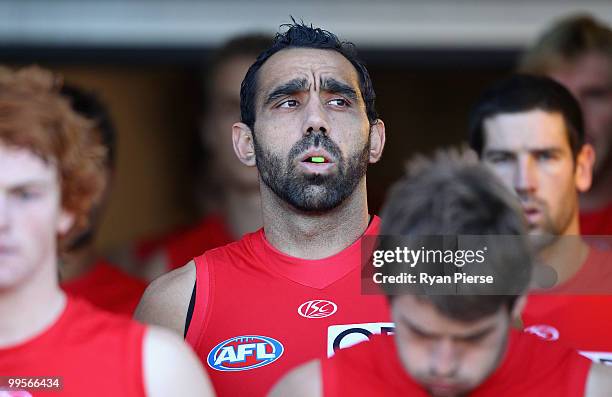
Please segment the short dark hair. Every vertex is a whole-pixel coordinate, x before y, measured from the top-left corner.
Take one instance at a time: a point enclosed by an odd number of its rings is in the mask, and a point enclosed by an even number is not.
[[[513,293],[487,293],[487,287],[478,285],[470,288],[470,292],[452,295],[416,293],[419,299],[430,302],[439,312],[451,318],[464,322],[477,320],[495,313],[504,306],[512,310],[518,295],[524,293],[529,284],[532,266],[530,251],[525,237],[525,227],[520,208],[517,201],[502,183],[478,161],[476,154],[472,151],[441,151],[432,159],[420,157],[410,162],[405,176],[392,187],[382,211],[381,236],[410,236],[414,238],[446,236],[491,236],[492,241],[496,241],[495,250],[489,249],[486,266],[493,269],[488,269],[512,289]],[[474,275],[483,269],[467,266],[459,268],[452,264],[444,272],[461,272]],[[440,268],[426,263],[422,271],[436,276]],[[394,294],[387,289],[388,296],[391,300]],[[388,266],[382,266],[384,273]]]
[[[336,51],[347,59],[357,71],[361,94],[365,104],[367,117],[372,125],[378,117],[375,107],[375,94],[371,79],[363,62],[358,59],[354,44],[342,41],[334,34],[328,31],[301,23],[294,20],[292,24],[280,25],[288,29],[283,33],[276,33],[272,46],[260,54],[255,62],[249,69],[241,85],[241,120],[254,132],[255,116],[255,102],[257,90],[257,81],[258,73],[263,64],[273,55],[282,50],[290,48],[309,48]]]
[[[575,159],[584,144],[584,130],[583,117],[578,102],[566,88],[552,79],[547,77],[522,74],[515,74],[493,85],[484,92],[472,109],[468,122],[470,146],[481,156],[484,144],[484,123],[486,119],[500,114],[525,112],[537,109],[548,112],[557,112],[561,114],[565,122],[568,139],[572,153]]]
[[[106,148],[106,158],[105,165],[113,170],[115,165],[116,155],[116,146],[117,136],[114,124],[107,106],[100,100],[96,94],[71,84],[65,84],[61,87],[60,94],[67,98],[73,110],[93,123],[94,130],[99,133],[100,143]]]

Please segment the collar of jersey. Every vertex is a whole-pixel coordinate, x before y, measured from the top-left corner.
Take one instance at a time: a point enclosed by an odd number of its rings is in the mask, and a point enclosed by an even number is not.
[[[374,215],[362,236],[345,249],[334,255],[325,258],[314,260],[304,259],[287,255],[278,250],[267,241],[263,228],[254,234],[252,241],[254,251],[258,253],[263,264],[272,271],[292,281],[305,286],[318,289],[323,289],[344,277],[353,270],[360,268],[361,260],[361,244],[363,236],[369,235],[376,236],[380,225],[380,218]]]

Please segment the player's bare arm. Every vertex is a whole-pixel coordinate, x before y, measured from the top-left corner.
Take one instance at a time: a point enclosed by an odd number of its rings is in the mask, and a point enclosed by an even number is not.
[[[183,337],[187,312],[191,295],[196,277],[195,263],[191,261],[187,265],[161,276],[152,282],[146,290],[136,310],[134,317],[138,320],[145,323],[159,326],[170,329]]]
[[[178,396],[189,397],[213,397],[214,393],[211,385],[199,361],[191,349],[179,338],[170,331],[156,327],[149,327],[144,341],[143,358],[145,387],[147,396],[152,397]]]
[[[593,364],[589,372],[585,393],[585,397],[600,397],[609,396],[612,389],[612,366],[608,366],[601,364]]]
[[[322,388],[320,370],[320,360],[313,360],[292,370],[275,385],[268,395],[270,397],[318,397],[322,396]]]

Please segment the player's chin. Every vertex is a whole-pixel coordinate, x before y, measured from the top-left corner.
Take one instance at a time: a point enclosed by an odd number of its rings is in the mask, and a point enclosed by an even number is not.
[[[459,397],[467,395],[469,390],[464,385],[454,384],[440,384],[432,383],[425,386],[429,393],[433,397]]]

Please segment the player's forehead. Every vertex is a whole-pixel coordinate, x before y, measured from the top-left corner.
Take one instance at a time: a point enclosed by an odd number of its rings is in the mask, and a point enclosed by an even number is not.
[[[46,162],[39,156],[29,149],[5,144],[0,141],[0,189],[9,188],[25,184],[33,184],[49,186],[53,186],[58,184],[56,165],[52,162]]]
[[[495,329],[500,327],[503,323],[502,318],[505,312],[504,308],[500,307],[495,313],[488,315],[476,320],[467,322],[454,319],[445,314],[440,312],[429,300],[414,295],[406,294],[394,298],[392,306],[394,315],[394,319],[398,325],[416,329],[425,333],[442,337],[459,338],[469,336],[487,329]]]
[[[360,95],[359,84],[359,78],[356,70],[349,60],[336,51],[327,49],[297,48],[288,48],[280,51],[270,57],[262,66],[258,74],[258,100],[275,88],[295,79],[301,80],[305,79],[308,85],[313,88],[317,88],[320,82],[330,78],[351,87]]]
[[[528,111],[511,113],[502,113],[486,118],[483,123],[484,145],[485,150],[501,149],[510,150],[555,148],[570,150],[565,120],[561,112],[551,112],[538,109]]]

